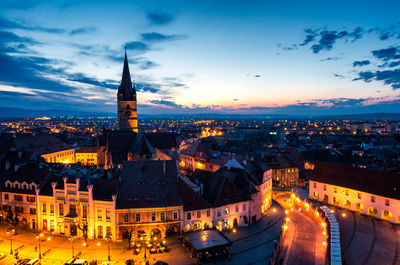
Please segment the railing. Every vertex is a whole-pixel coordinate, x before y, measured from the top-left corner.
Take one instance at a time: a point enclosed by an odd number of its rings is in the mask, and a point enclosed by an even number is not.
[[[332,210],[326,206],[321,206],[320,208],[324,215],[327,222],[328,222],[329,226],[328,232],[329,234],[329,239],[328,246],[330,251],[329,252],[329,264],[332,265],[342,265],[340,234],[339,225],[335,217],[333,210]]]

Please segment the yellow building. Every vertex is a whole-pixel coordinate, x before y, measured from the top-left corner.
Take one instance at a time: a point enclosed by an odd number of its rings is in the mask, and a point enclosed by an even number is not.
[[[92,166],[97,165],[97,147],[95,146],[83,146],[85,147],[80,147],[75,153],[75,159],[76,163],[80,163],[81,165],[88,166]]]
[[[66,149],[50,153],[42,154],[41,157],[43,157],[47,163],[63,163],[68,164],[75,163],[75,149],[73,148],[69,148],[71,149]]]

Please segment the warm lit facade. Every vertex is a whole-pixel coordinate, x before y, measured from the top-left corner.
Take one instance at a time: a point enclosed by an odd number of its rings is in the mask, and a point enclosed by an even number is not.
[[[41,155],[45,160],[48,163],[61,163],[70,164],[75,163],[75,149],[73,148],[69,148],[71,149],[67,149]]]
[[[272,170],[272,174],[273,180],[277,183],[277,187],[278,186],[292,187],[295,186],[299,178],[299,171],[298,167],[281,167],[279,168],[273,168]]]
[[[347,166],[324,163],[317,163],[314,171],[309,183],[309,198],[364,214],[394,223],[400,223],[400,200],[396,186],[396,180],[398,186],[398,175],[394,174],[358,168],[354,168]]]
[[[38,229],[44,231],[49,231],[55,234],[70,236],[84,237],[84,233],[87,232],[88,239],[100,238],[104,238],[108,235],[115,236],[115,196],[117,189],[117,185],[115,181],[106,179],[91,179],[68,177],[52,177],[45,183],[41,189],[37,199],[38,203]]]
[[[75,153],[75,159],[76,163],[80,163],[81,165],[88,166],[93,166],[97,165],[97,147],[95,146],[86,146],[78,149]]]

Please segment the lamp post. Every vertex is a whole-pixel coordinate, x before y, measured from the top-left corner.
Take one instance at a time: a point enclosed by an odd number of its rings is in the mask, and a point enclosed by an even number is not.
[[[106,236],[106,238],[108,246],[108,261],[111,261],[110,252],[110,247],[111,237],[112,239],[111,235],[107,235],[109,236]]]
[[[70,236],[69,239],[71,241],[72,253],[72,258],[74,258],[74,241],[76,238],[76,236]]]
[[[39,260],[42,258],[41,253],[41,238],[45,235],[42,233],[38,233],[36,236],[36,238],[38,241],[39,258]]]
[[[12,237],[15,233],[15,229],[13,228],[8,228],[7,231],[7,235],[9,235],[10,243],[10,252],[11,256],[13,254],[12,241]]]

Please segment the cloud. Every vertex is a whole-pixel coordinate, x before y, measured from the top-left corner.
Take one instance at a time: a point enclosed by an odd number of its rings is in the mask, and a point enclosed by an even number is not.
[[[324,31],[326,30],[319,32],[319,39],[317,43],[311,46],[311,48],[313,51],[313,53],[318,53],[323,50],[330,50],[333,48],[333,44],[337,41],[336,40],[344,37],[348,35],[348,31],[339,31],[341,32],[333,31]]]
[[[326,57],[328,58],[320,59],[320,61],[338,61],[342,59],[343,58],[337,57]]]
[[[84,34],[95,32],[98,29],[95,27],[79,27],[81,28],[72,29],[69,34],[70,36]]]
[[[140,64],[140,68],[143,70],[145,70],[159,66],[160,65],[152,61],[145,61],[141,63]]]
[[[372,52],[373,56],[380,60],[387,61],[395,59],[400,59],[400,49],[396,47],[395,47],[384,48],[386,49],[373,50]]]
[[[150,100],[150,101],[152,104],[161,105],[169,107],[178,108],[182,108],[183,106],[174,102],[175,101],[165,100],[161,99],[163,100]]]
[[[370,61],[368,60],[364,60],[362,61],[354,61],[353,63],[353,67],[362,66],[369,65],[370,63]]]
[[[160,91],[160,86],[159,84],[141,83],[136,83],[135,85],[136,91],[140,92],[144,92],[157,93]]]
[[[67,30],[64,29],[58,28],[53,28],[38,26],[39,25],[29,26],[25,24],[27,23],[22,23],[11,20],[9,20],[1,16],[0,17],[0,28],[5,29],[19,29],[33,31],[38,31],[50,33],[63,33]]]
[[[153,25],[164,25],[168,24],[172,22],[174,18],[172,15],[166,13],[158,12],[151,12],[146,15],[148,22]]]
[[[149,42],[157,42],[170,41],[181,40],[187,38],[187,36],[183,34],[175,34],[167,35],[156,32],[152,32],[148,33],[142,33],[141,36],[144,41]]]
[[[132,42],[127,42],[125,45],[128,50],[143,51],[145,51],[149,49],[149,47],[146,43],[138,41],[130,41]]]
[[[255,78],[258,78],[262,76],[259,74],[254,75]]]
[[[358,77],[353,79],[353,81],[362,80],[366,82],[370,82],[374,80],[377,81],[383,81],[385,85],[389,85],[391,86],[393,90],[400,89],[400,69],[392,69],[394,70],[374,71],[367,71],[358,73]]]
[[[334,74],[335,77],[340,78],[344,78],[344,76],[340,74]]]

